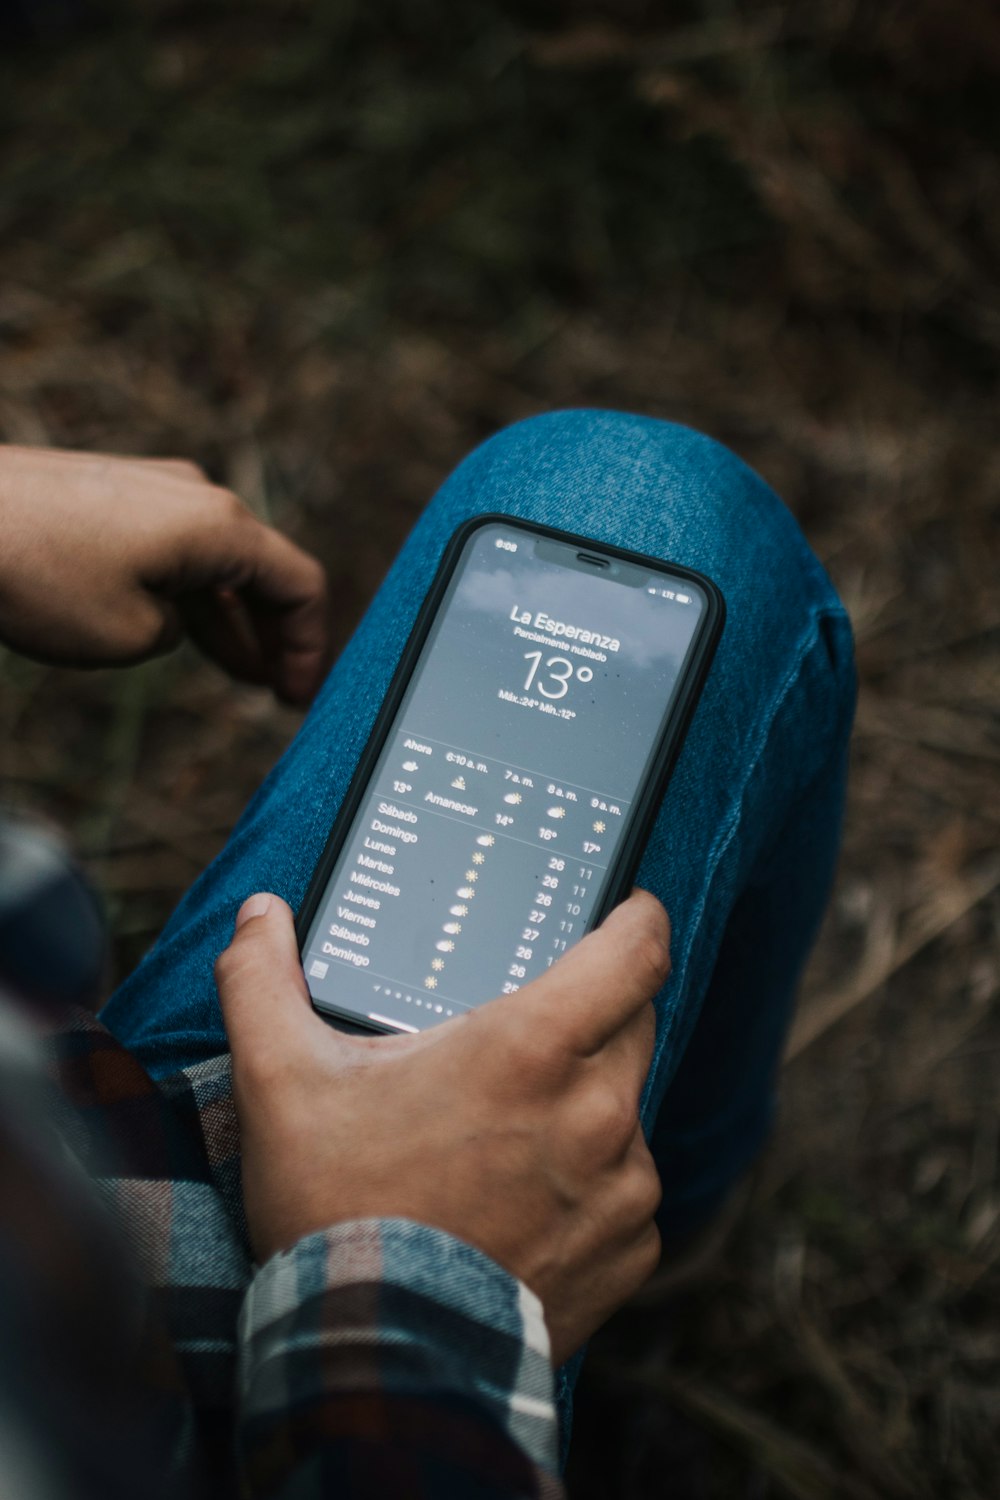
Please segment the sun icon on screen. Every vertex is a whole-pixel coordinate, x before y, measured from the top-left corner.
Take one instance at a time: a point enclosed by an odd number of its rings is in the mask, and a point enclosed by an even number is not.
[[[481,852],[477,852],[472,855],[472,860],[474,864],[481,865],[486,862],[485,861],[486,856]]]
[[[437,986],[437,979],[432,975],[425,977],[424,986],[426,990],[435,990]]]
[[[434,958],[431,962],[431,968],[436,971],[441,971],[444,967],[444,960],[440,958]]]
[[[594,821],[593,826],[593,831],[597,833],[602,833],[606,831],[606,824],[601,820],[599,819]]]
[[[475,883],[478,879],[478,874],[476,870],[470,869],[465,872],[464,878],[471,883]]]

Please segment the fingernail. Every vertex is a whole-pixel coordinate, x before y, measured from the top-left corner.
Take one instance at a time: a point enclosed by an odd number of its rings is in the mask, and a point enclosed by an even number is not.
[[[236,928],[239,929],[246,921],[265,914],[271,903],[271,896],[267,893],[256,893],[248,898],[240,908],[236,920]]]

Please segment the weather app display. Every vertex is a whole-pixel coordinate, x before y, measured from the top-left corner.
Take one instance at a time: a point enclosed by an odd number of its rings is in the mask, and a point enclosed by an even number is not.
[[[308,936],[303,960],[313,1001],[321,1008],[396,1030],[421,1030],[519,987],[541,974],[584,934],[603,889],[704,605],[696,587],[629,566],[622,581],[558,562],[559,548],[501,524],[490,524],[469,539]]]

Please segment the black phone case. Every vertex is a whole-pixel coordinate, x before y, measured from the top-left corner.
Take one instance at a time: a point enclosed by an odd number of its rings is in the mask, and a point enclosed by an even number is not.
[[[656,746],[643,784],[636,791],[631,815],[609,875],[606,890],[586,930],[591,930],[629,893],[650,832],[701,693],[725,622],[725,601],[718,587],[703,574],[676,564],[502,513],[484,513],[468,519],[451,537],[398,664],[368,740],[296,918],[296,931],[301,951],[344,839],[364,798],[368,783],[393,723],[404,692],[465,544],[473,533],[486,525],[498,523],[691,581],[703,589],[708,604],[699,628],[699,633],[676,689],[673,707]],[[325,1009],[318,1013],[340,1029],[367,1034],[392,1030],[333,1015]]]

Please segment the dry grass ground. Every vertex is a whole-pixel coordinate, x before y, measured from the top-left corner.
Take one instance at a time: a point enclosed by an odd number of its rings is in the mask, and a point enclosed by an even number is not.
[[[687,420],[728,441],[785,494],[849,604],[856,625],[862,687],[843,871],[789,1048],[781,1129],[725,1239],[669,1273],[599,1339],[585,1384],[572,1492],[583,1497],[935,1497],[995,1496],[1000,1398],[1000,1173],[998,1169],[998,635],[998,352],[1000,348],[1000,20],[987,0],[682,5],[569,3],[257,0],[242,5],[121,0],[54,42],[8,44],[0,61],[0,439],[192,457],[318,551],[332,569],[343,638],[435,484],[476,439],[517,416],[563,404],[607,404]],[[186,654],[127,674],[69,675],[6,658],[0,690],[0,770],[6,796],[67,826],[110,903],[119,975],[135,961],[295,728],[295,717]]]

